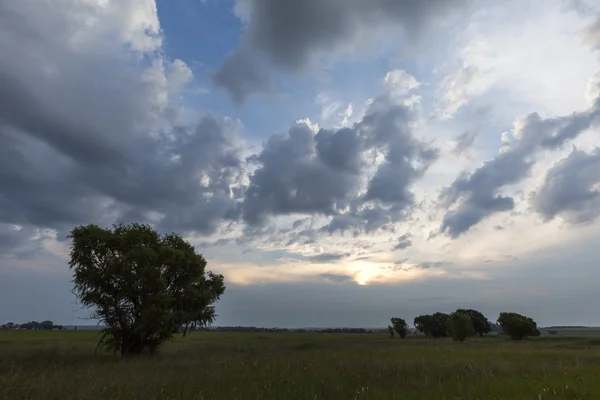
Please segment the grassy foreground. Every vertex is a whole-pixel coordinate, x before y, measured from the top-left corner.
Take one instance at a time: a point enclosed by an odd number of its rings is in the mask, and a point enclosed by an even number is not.
[[[230,333],[196,332],[185,338],[178,337],[166,345],[159,357],[124,360],[104,353],[93,355],[97,339],[97,332],[0,332],[0,399],[28,399],[35,400],[58,399],[271,399],[275,400],[306,399],[583,399],[600,398],[600,341],[588,338],[538,338],[518,343],[499,337],[472,340],[463,344],[414,337],[403,340],[377,335],[300,333]]]

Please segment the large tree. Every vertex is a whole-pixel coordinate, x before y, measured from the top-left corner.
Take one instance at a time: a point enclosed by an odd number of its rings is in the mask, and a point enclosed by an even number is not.
[[[491,322],[480,312],[476,310],[470,309],[459,309],[455,312],[460,312],[468,315],[471,320],[473,327],[475,331],[479,336],[483,336],[491,331]]]
[[[146,353],[153,354],[160,345],[180,330],[186,331],[192,326],[205,326],[213,322],[216,316],[214,306],[225,290],[223,276],[205,270],[207,264],[202,255],[196,253],[194,247],[176,234],[161,235],[148,225],[138,224],[119,224],[110,229],[104,229],[95,225],[80,226],[73,229],[69,237],[72,241],[69,264],[74,274],[74,292],[84,306],[92,310],[91,318],[100,320],[105,326],[102,337],[99,343],[124,356]]]
[[[521,340],[529,336],[539,336],[540,332],[537,327],[537,323],[532,318],[511,312],[502,312],[499,316],[498,321],[504,332],[506,334],[510,336],[512,340]]]

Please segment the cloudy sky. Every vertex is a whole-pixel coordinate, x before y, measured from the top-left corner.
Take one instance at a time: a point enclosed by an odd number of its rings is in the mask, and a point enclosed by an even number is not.
[[[217,325],[301,326],[385,326],[393,315],[411,320],[422,313],[473,306],[495,320],[500,311],[523,312],[543,324],[600,324],[600,130],[600,7],[595,0],[288,0],[0,0],[0,322],[49,319],[66,324],[79,324],[82,313],[72,297],[66,235],[75,225],[93,223],[108,227],[115,222],[148,222],[164,232],[181,232],[207,258],[210,269],[226,276],[227,290],[219,305]]]

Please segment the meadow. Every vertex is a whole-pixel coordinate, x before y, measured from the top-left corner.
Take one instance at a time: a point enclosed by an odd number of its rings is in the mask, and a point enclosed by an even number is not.
[[[0,399],[38,400],[59,399],[195,399],[271,399],[275,400],[308,399],[585,399],[600,398],[600,340],[587,334],[581,337],[545,336],[515,343],[502,336],[494,336],[457,343],[447,339],[434,340],[413,336],[403,340],[380,334],[268,333],[195,332],[184,338],[180,336],[167,343],[158,356],[124,359],[100,351],[94,355],[99,332],[81,331],[0,331]]]

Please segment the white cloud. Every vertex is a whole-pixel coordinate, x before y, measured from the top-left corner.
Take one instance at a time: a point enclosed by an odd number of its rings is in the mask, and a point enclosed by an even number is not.
[[[414,77],[403,70],[397,69],[393,70],[388,72],[385,76],[383,85],[385,90],[391,95],[395,97],[402,97],[406,95],[421,85]]]
[[[587,84],[587,80],[597,67],[597,57],[583,41],[581,32],[590,20],[573,10],[564,9],[562,0],[550,0],[540,7],[537,0],[497,2],[483,12],[476,14],[463,33],[464,44],[458,55],[457,60],[448,64],[449,71],[442,77],[439,85],[440,97],[439,113],[441,117],[451,117],[472,100],[492,90],[496,93],[491,100],[494,105],[525,113],[536,111],[546,115],[559,115],[586,108],[585,99],[581,96]]]

